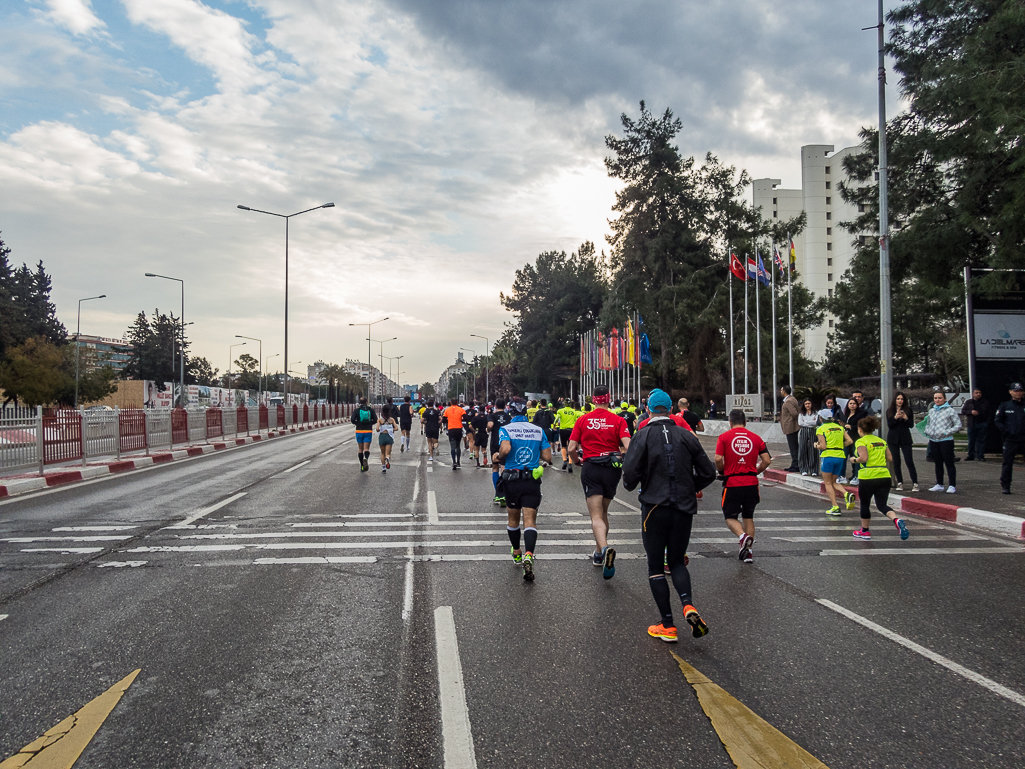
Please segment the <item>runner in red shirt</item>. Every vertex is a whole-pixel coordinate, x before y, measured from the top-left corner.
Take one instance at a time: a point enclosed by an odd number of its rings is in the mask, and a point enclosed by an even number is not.
[[[679,414],[673,414],[667,415],[671,420],[679,426],[693,433],[694,431],[690,424],[685,420],[682,414],[678,413]],[[645,427],[649,422],[651,417],[648,417],[639,423],[638,430],[639,430]]]
[[[755,508],[760,500],[757,475],[764,471],[771,463],[771,457],[764,442],[760,436],[746,429],[746,417],[743,411],[735,410],[729,413],[730,429],[719,436],[715,451],[715,464],[718,472],[725,476],[722,507],[727,526],[738,538],[740,561],[752,564],[755,527],[753,519]],[[737,517],[742,517],[743,523]]]
[[[597,549],[592,555],[592,565],[603,567],[603,577],[610,580],[615,574],[614,562],[616,553],[607,540],[609,528],[608,511],[622,475],[622,457],[631,442],[626,420],[609,410],[611,399],[608,387],[601,385],[594,389],[592,397],[594,408],[577,419],[570,436],[568,453],[574,464],[582,464],[581,479]],[[582,448],[583,460],[578,459],[577,447]]]

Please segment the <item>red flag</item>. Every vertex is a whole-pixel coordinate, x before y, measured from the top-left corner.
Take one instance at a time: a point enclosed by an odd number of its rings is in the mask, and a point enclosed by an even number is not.
[[[743,264],[737,256],[731,251],[729,257],[729,268],[732,274],[738,279],[742,281],[746,280],[746,271]]]

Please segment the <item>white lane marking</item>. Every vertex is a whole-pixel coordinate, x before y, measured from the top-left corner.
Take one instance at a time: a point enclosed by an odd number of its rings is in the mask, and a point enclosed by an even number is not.
[[[433,490],[428,490],[428,524],[435,525],[439,524],[439,518],[436,497],[436,492]]]
[[[324,456],[329,454],[337,450],[338,446],[333,448],[329,449],[321,453],[320,456]]]
[[[313,460],[307,460],[302,462],[283,471],[285,473],[290,473],[293,471],[310,463]]]
[[[413,561],[409,559],[405,565],[405,574],[403,604],[401,615],[403,623],[407,623],[411,615],[413,600],[413,588],[414,584],[413,577]],[[411,558],[413,554],[413,547],[407,547],[407,558]]]
[[[507,521],[507,514],[504,512],[494,512],[492,513],[449,513],[439,514],[440,517],[465,518],[485,518],[490,515],[497,521]],[[546,513],[544,514],[546,519],[550,518],[569,517],[583,517],[588,514],[582,513],[570,512],[556,513]]]
[[[139,527],[132,525],[123,525],[121,526],[73,526],[52,528],[52,532],[87,532],[124,531],[135,529]]]
[[[471,727],[467,707],[452,606],[440,606],[435,611],[435,629],[440,701],[441,708],[445,769],[477,769]]]
[[[0,540],[11,543],[59,542],[114,542],[123,541],[129,538],[128,536],[97,536],[63,537],[57,536],[53,537],[45,536],[40,537],[31,537],[9,538]]]
[[[412,497],[414,505],[419,495],[419,477],[417,476],[414,483],[413,497]]]
[[[907,546],[898,548],[882,548],[864,549],[858,548],[847,550],[820,550],[820,556],[869,555],[937,555],[960,554],[1016,554],[1025,553],[1025,549],[1011,545],[1000,547],[927,548],[920,548]]]
[[[133,568],[140,567],[146,564],[148,562],[143,560],[144,561],[111,561],[97,564],[97,568],[119,568],[126,567]]]
[[[19,552],[26,553],[50,553],[73,554],[89,554],[102,552],[105,548],[36,548],[34,549],[23,549]]]
[[[0,621],[2,621],[8,618],[10,616],[7,614],[0,614]]]
[[[276,565],[299,564],[326,564],[349,563],[377,563],[377,556],[309,556],[307,557],[297,557],[293,558],[277,557],[258,558],[253,561],[253,565]]]
[[[618,499],[613,500],[623,506],[627,507],[629,509],[639,513],[640,512],[640,508]]]
[[[430,554],[407,556],[418,562],[455,562],[478,561],[507,561],[512,563],[507,548],[505,554]],[[591,554],[586,552],[572,553],[553,553],[545,552],[538,557],[537,561],[572,560],[590,560]],[[647,556],[643,553],[617,553],[617,560],[623,559],[630,560],[644,560]],[[688,556],[693,559],[703,557],[695,554]]]
[[[177,526],[188,526],[193,524],[198,520],[213,512],[220,509],[246,495],[246,492],[239,492],[211,506],[199,510],[188,516],[176,525],[166,528],[174,528]]]
[[[145,546],[127,549],[119,552],[126,553],[148,553],[171,552],[203,552],[226,551],[237,551],[245,549],[246,545],[194,545],[190,546]]]
[[[810,536],[806,537],[794,536],[774,536],[769,538],[775,540],[795,543],[802,542],[845,542],[854,539],[850,533],[845,536]],[[919,535],[915,537],[915,542],[924,541],[988,541],[987,537],[968,535],[947,534],[938,536],[925,536]],[[768,531],[774,531],[771,529],[763,529],[763,532]],[[892,531],[888,534],[895,535]]]
[[[1025,707],[1025,696],[953,661],[921,645],[839,605],[826,599],[816,599],[817,603],[853,621],[967,679],[1020,706]]]

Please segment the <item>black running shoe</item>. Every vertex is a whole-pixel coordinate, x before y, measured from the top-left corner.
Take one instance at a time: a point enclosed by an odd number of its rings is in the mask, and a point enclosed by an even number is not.
[[[534,558],[532,553],[525,553],[522,560],[523,570],[523,579],[530,582],[534,581],[535,576],[533,566]]]

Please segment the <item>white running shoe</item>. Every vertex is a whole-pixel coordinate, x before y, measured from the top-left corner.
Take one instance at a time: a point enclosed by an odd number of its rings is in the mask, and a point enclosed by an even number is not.
[[[897,491],[903,491],[903,484],[901,483],[897,483],[895,489]]]
[[[849,483],[849,485],[857,487],[859,484],[859,480],[856,476],[855,478],[851,479]]]
[[[951,494],[952,494],[956,493],[956,489],[954,485],[950,486],[946,489],[946,493]]]
[[[928,489],[931,492],[941,492],[945,491],[945,487],[940,484],[936,484]]]
[[[842,477],[837,478],[836,482],[841,485],[847,484],[847,480],[844,476],[840,476]]]
[[[912,487],[912,491],[915,492],[919,492],[920,488],[918,483],[914,483]]]

